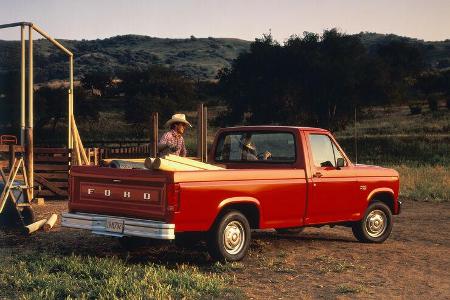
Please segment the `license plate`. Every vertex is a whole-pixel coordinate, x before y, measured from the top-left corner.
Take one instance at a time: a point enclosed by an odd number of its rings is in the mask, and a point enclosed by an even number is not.
[[[106,221],[106,230],[111,232],[122,233],[123,233],[124,227],[124,220],[111,218],[107,218]]]

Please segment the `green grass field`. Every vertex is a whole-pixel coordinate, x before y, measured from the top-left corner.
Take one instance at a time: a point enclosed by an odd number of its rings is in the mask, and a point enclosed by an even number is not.
[[[36,251],[31,251],[27,253],[18,254],[1,252],[0,257],[0,299],[134,299],[209,299],[213,298],[234,299],[242,297],[238,289],[230,289],[229,278],[217,272],[203,271],[196,267],[182,264],[173,268],[149,263],[142,263],[134,264],[115,257],[100,257],[71,255],[67,256],[47,252],[43,254]]]

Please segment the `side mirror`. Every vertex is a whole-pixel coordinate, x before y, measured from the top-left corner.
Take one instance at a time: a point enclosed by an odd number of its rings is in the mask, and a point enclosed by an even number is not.
[[[339,169],[345,166],[345,162],[344,158],[337,158],[336,164],[336,168]]]

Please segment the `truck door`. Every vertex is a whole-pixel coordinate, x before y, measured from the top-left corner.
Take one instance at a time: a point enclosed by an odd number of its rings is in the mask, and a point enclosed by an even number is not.
[[[356,177],[353,169],[346,160],[332,139],[327,134],[307,133],[307,141],[310,155],[310,168],[312,176],[309,187],[309,196],[306,219],[306,223],[315,224],[350,220],[353,213],[356,207]],[[338,158],[343,158],[345,162],[344,167],[336,168],[336,162]]]

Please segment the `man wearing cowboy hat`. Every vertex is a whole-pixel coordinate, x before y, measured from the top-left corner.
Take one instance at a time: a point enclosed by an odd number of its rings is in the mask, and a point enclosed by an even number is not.
[[[256,151],[256,147],[254,143],[253,143],[251,139],[251,135],[246,135],[241,138],[240,143],[242,149],[241,158],[243,160],[249,161],[260,160],[266,160],[273,155],[268,151],[266,151],[263,153],[258,155]]]
[[[158,145],[158,156],[163,156],[168,154],[172,154],[184,157],[188,154],[187,153],[183,136],[187,126],[192,127],[192,125],[186,120],[186,116],[183,114],[174,114],[171,119],[167,121],[165,125],[171,129],[162,136]]]

